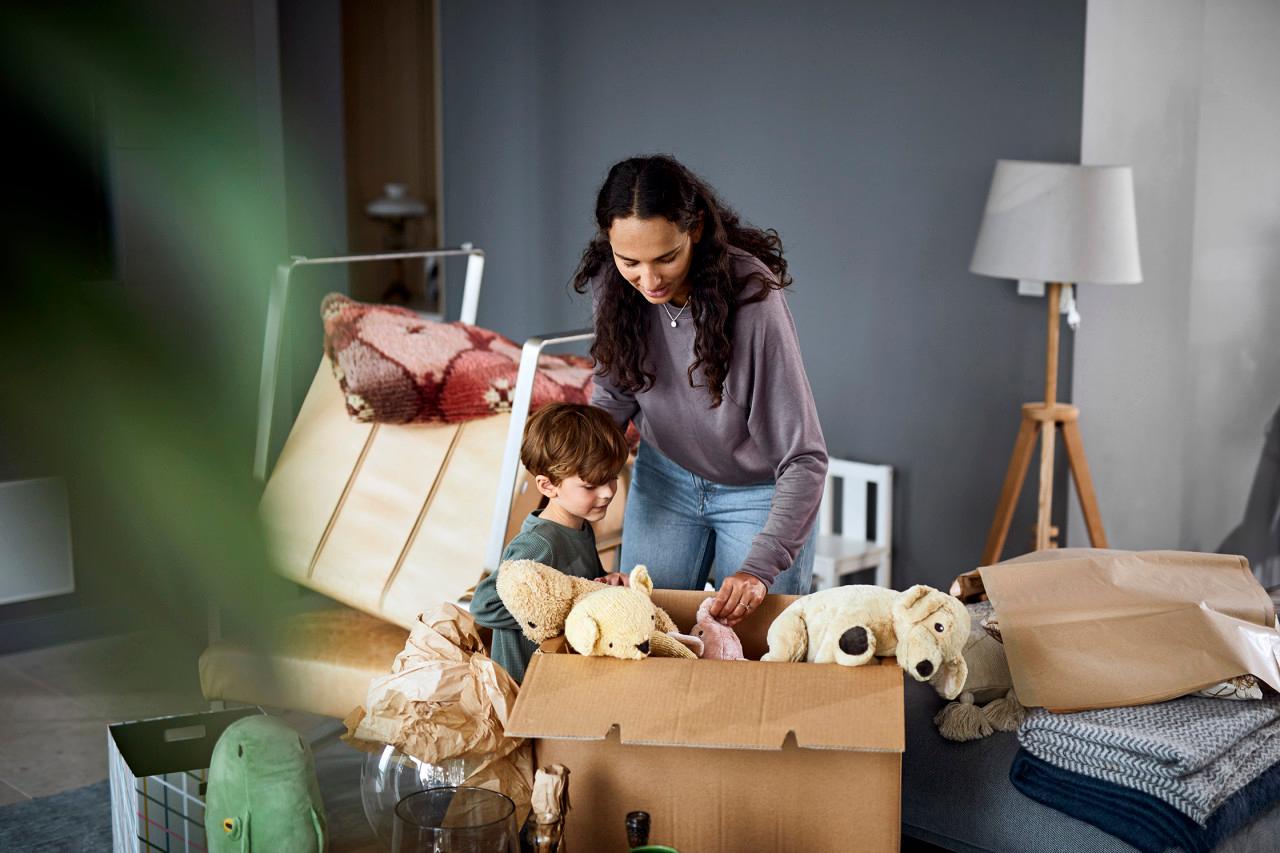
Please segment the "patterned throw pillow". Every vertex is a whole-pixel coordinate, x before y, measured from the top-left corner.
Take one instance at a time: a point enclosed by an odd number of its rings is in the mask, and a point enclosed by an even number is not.
[[[1254,675],[1244,674],[1196,692],[1195,695],[1216,698],[1239,700],[1263,699],[1263,690],[1260,682]]]
[[[408,309],[360,303],[340,294],[329,294],[322,302],[325,348],[343,392],[349,414],[357,421],[396,424],[421,423],[456,423],[510,411],[522,348],[496,332],[461,323],[442,323],[426,320]],[[592,387],[592,361],[584,356],[543,356],[535,379],[531,411],[549,402],[588,403]]]

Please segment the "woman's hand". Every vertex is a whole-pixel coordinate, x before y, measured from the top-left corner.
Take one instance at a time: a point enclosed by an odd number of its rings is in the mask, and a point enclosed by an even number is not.
[[[764,583],[754,576],[743,572],[739,572],[725,579],[710,609],[710,615],[730,627],[734,627],[756,609],[763,600],[767,591]]]
[[[627,576],[621,573],[615,572],[610,572],[603,576],[595,579],[597,582],[611,586],[620,586],[624,587],[629,586],[629,581]]]

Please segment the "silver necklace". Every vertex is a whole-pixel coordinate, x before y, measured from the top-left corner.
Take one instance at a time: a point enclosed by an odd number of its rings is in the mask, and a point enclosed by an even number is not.
[[[662,303],[662,306],[670,321],[670,325],[672,328],[676,328],[679,320],[683,314],[688,308],[690,303],[687,299],[686,302],[673,317],[666,303]]]

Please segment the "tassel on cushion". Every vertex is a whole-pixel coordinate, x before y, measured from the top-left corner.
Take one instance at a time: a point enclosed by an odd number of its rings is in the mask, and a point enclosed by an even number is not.
[[[950,702],[940,710],[933,720],[941,736],[951,741],[964,742],[980,739],[990,736],[994,731],[983,710],[974,704],[973,693],[963,692],[957,701]]]
[[[1009,732],[1015,731],[1027,716],[1027,710],[1018,700],[1014,692],[1011,688],[1005,696],[991,701],[983,709],[984,715],[993,729],[998,731]]]

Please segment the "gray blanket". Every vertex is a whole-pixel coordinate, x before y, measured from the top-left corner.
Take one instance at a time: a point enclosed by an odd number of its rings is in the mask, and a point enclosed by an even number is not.
[[[1185,697],[1153,705],[1095,710],[1069,714],[1056,714],[1035,708],[1018,731],[1019,742],[1031,754],[1062,769],[1142,791],[1169,803],[1203,826],[1224,801],[1280,760],[1280,699],[1237,701],[1197,697]]]

